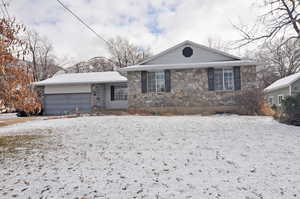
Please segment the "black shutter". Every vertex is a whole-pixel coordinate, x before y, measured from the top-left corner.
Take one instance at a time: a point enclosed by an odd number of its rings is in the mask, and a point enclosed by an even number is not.
[[[171,92],[171,71],[169,70],[165,70],[165,86],[166,92]]]
[[[234,82],[235,90],[240,90],[241,88],[241,82],[240,67],[238,66],[236,67],[234,67]]]
[[[115,96],[113,95],[115,95],[114,90],[114,86],[111,86],[111,101],[114,101],[115,100]]]
[[[147,93],[147,72],[146,71],[142,71],[141,74],[141,85],[142,93]]]
[[[214,68],[208,68],[208,90],[213,91],[214,89]]]

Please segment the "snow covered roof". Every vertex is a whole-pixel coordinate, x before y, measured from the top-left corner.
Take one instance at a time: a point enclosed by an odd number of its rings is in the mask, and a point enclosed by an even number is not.
[[[280,79],[276,81],[272,84],[263,90],[266,92],[268,92],[276,90],[282,88],[284,88],[291,85],[291,84],[300,79],[300,72],[299,72],[281,79]]]
[[[39,82],[35,82],[34,85],[37,86],[51,85],[68,84],[81,84],[102,83],[106,83],[123,82],[127,82],[127,78],[123,76],[118,72],[94,72],[90,73],[71,73],[58,75],[48,79]]]
[[[156,70],[175,69],[181,69],[198,68],[202,68],[215,67],[213,68],[224,67],[243,66],[253,65],[257,65],[259,63],[249,60],[239,60],[235,61],[229,61],[209,62],[194,63],[176,64],[168,64],[148,65],[137,65],[126,67],[118,70],[127,72],[130,71],[135,71],[152,70]]]

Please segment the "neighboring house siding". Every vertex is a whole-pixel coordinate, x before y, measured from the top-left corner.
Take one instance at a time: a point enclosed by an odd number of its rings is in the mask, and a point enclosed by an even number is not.
[[[286,86],[286,87],[274,90],[267,93],[266,96],[267,100],[270,105],[274,105],[275,104],[276,106],[280,106],[279,100],[279,96],[284,96],[284,97],[292,95],[297,95],[295,94],[300,93],[300,80],[298,80],[292,84],[290,89],[290,86]],[[273,104],[270,104],[269,99],[269,98],[273,98]]]
[[[206,50],[193,46],[192,45],[193,50],[193,56],[187,58],[182,55],[182,50],[186,47],[190,47],[191,45],[185,45],[170,52],[163,56],[161,56],[153,60],[146,63],[144,63],[148,65],[163,64],[168,64],[189,63],[205,62],[224,61],[233,61],[234,59],[217,53]]]
[[[45,86],[45,91],[44,89],[45,94],[51,94],[68,93],[90,93],[91,91],[91,86],[88,84],[82,84],[78,85],[49,85]]]
[[[300,93],[300,79],[298,80],[292,84],[292,95],[294,95],[298,93]]]
[[[274,105],[279,106],[279,102],[278,97],[279,96],[281,95],[285,97],[290,95],[290,91],[289,87],[285,87],[285,88],[278,89],[270,92],[267,94],[267,99],[269,103],[269,98],[272,97],[273,99],[273,104],[276,104]],[[270,105],[272,105],[271,103]]]
[[[232,107],[236,105],[234,98],[237,91],[208,91],[208,82],[207,69],[185,69],[181,70],[171,70],[171,92],[149,93],[141,93],[141,72],[128,72],[129,105],[129,108],[136,109],[146,109],[152,107],[182,107],[182,110],[187,110],[187,107],[197,107],[209,109],[213,107]],[[242,90],[246,88],[255,86],[256,82],[256,66],[245,66],[241,68],[241,88]]]

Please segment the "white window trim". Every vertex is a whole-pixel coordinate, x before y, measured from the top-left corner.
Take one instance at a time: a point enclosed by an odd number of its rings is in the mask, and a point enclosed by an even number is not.
[[[274,97],[273,96],[269,96],[268,99],[269,106],[270,104],[271,106],[274,105]],[[272,103],[270,103],[270,99],[272,99]]]
[[[235,90],[234,77],[234,73],[233,68],[221,68],[222,69],[222,73],[223,79],[222,77],[223,81],[223,89],[221,90],[216,90],[219,91],[234,91]],[[225,75],[224,71],[226,70],[230,70],[228,69],[232,70],[233,78],[233,83],[232,81],[233,86],[232,89],[225,89]],[[218,69],[220,70],[220,68],[217,68]]]
[[[234,79],[234,73],[233,68],[230,68],[224,69],[223,67],[223,90],[226,91],[230,91],[235,90]],[[232,71],[232,79],[233,77],[232,85],[232,89],[225,89],[225,75],[224,71],[226,70],[230,70],[229,69]]]
[[[282,105],[282,102],[281,104],[279,99],[281,96],[283,101],[284,99],[284,95],[280,94],[280,96],[279,94],[277,100],[278,98],[278,105]]]
[[[112,101],[127,101],[128,99],[128,87],[126,86],[116,85],[114,89],[114,98],[116,98]],[[116,92],[117,90],[118,89],[124,89],[125,91],[123,97],[126,99],[117,99],[117,95],[118,96]]]
[[[155,91],[150,91],[150,92],[155,93],[160,93],[164,91],[158,91],[158,79],[156,77],[156,73],[160,73],[158,72],[164,73],[164,71],[149,71],[147,74],[147,91],[149,92],[149,82],[148,81],[149,77],[149,73],[155,73]],[[165,73],[164,75],[164,81],[165,79]],[[165,85],[164,85],[165,87],[167,86]]]

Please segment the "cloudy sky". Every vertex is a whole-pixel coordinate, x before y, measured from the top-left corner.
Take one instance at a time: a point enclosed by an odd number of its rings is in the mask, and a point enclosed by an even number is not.
[[[238,38],[239,34],[232,26],[231,23],[243,23],[247,24],[253,22],[257,14],[253,5],[254,0],[61,0],[71,9],[83,19],[101,35],[106,39],[117,36],[125,37],[135,44],[145,47],[150,46],[153,52],[156,53],[185,40],[191,40],[203,44],[207,44],[208,37],[216,40],[229,41]],[[104,43],[74,18],[60,6],[56,0],[7,0],[10,4],[9,9],[9,13],[23,23],[49,39],[53,44],[56,54],[60,57],[67,56],[73,60],[86,60],[96,56],[103,56],[107,55],[107,50]]]

